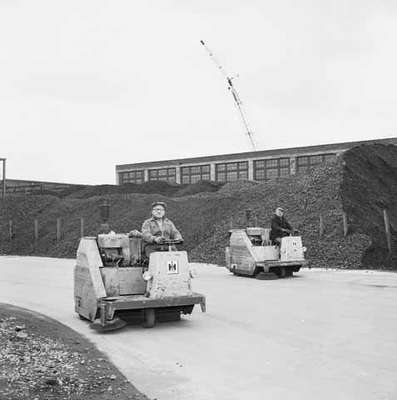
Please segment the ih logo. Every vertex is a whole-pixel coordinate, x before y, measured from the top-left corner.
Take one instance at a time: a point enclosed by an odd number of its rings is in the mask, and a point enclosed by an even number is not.
[[[170,261],[168,261],[167,264],[168,274],[178,274],[178,263],[176,261],[172,260]]]

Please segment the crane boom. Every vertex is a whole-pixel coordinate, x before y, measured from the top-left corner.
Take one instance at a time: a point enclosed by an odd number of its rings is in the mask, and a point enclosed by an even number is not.
[[[228,88],[232,94],[235,103],[238,110],[250,142],[253,150],[256,150],[256,145],[253,137],[253,133],[250,128],[247,118],[243,109],[243,104],[237,91],[233,84],[232,80],[233,78],[228,75],[223,67],[217,59],[212,51],[208,47],[202,39],[200,42],[206,50],[213,61],[222,74],[225,78],[227,82]]]

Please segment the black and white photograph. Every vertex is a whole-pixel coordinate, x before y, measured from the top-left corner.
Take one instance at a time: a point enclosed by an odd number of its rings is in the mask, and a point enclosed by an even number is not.
[[[0,0],[0,400],[396,400],[397,392],[397,2],[390,0],[273,0],[145,0]]]

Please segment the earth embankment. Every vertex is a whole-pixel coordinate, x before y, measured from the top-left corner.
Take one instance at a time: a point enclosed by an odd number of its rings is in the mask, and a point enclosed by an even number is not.
[[[397,269],[397,147],[392,145],[366,145],[351,149],[338,159],[311,170],[309,174],[292,176],[262,183],[250,182],[236,182],[223,185],[202,184],[182,187],[177,190],[166,188],[156,190],[148,186],[149,193],[126,192],[120,193],[108,188],[102,193],[99,188],[83,190],[63,197],[50,196],[10,197],[1,202],[0,227],[0,251],[5,254],[40,255],[74,258],[80,235],[80,219],[84,218],[84,235],[96,235],[100,222],[99,206],[105,198],[111,202],[110,223],[113,230],[120,232],[127,232],[133,229],[140,229],[142,223],[149,215],[150,204],[156,200],[164,201],[168,204],[167,214],[176,224],[184,236],[186,249],[190,251],[190,259],[194,261],[223,264],[225,248],[230,227],[244,227],[246,223],[246,210],[251,209],[251,224],[267,227],[275,207],[283,206],[291,223],[302,234],[310,265],[320,267]],[[392,253],[387,248],[383,217],[386,209],[390,219],[392,240]],[[56,218],[62,219],[62,237],[60,241],[56,240]],[[34,241],[34,219],[38,220],[39,240]],[[348,223],[348,234],[344,237],[343,218],[345,211]],[[9,238],[9,220],[13,223],[13,239]],[[320,238],[320,215],[323,221],[324,231]]]

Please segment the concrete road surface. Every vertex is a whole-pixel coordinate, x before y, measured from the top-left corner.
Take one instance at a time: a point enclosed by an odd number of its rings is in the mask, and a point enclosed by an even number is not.
[[[143,393],[159,400],[242,400],[316,400],[373,399],[373,400],[397,399],[397,274],[391,273],[356,271],[322,271],[304,270],[294,278],[274,281],[264,281],[232,276],[226,269],[202,265],[198,267],[199,277],[193,282],[195,290],[207,295],[207,314],[202,314],[198,307],[192,315],[179,322],[162,323],[150,330],[135,326],[105,335],[94,332],[74,314],[72,276],[74,260],[19,257],[0,257],[0,301],[32,309],[53,317],[85,335],[98,346]]]

